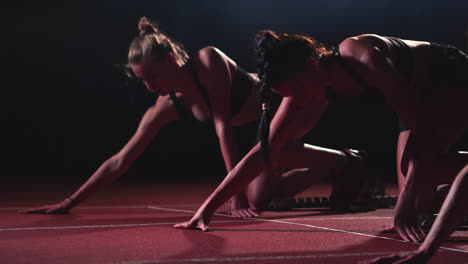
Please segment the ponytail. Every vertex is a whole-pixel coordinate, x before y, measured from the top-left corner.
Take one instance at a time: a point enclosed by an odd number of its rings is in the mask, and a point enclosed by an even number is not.
[[[140,63],[147,59],[160,60],[164,59],[168,53],[172,53],[180,66],[184,65],[188,61],[189,57],[186,51],[180,43],[172,39],[162,32],[161,32],[156,24],[145,17],[141,17],[138,24],[139,35],[131,42],[128,54],[128,64],[136,63]]]
[[[258,129],[258,141],[260,141],[261,149],[262,156],[265,163],[270,170],[272,168],[271,163],[269,147],[269,137],[271,118],[271,113],[270,104],[268,103],[263,103],[262,106],[262,112]]]

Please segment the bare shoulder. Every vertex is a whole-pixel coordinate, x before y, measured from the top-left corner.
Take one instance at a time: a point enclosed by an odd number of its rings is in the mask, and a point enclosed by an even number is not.
[[[224,75],[227,73],[231,74],[235,72],[237,68],[237,64],[223,52],[217,48],[212,46],[208,46],[199,50],[195,58],[195,62],[197,65],[197,71],[203,78],[204,74],[208,79],[212,79],[205,75],[215,76]]]
[[[219,49],[213,46],[208,46],[199,50],[198,55],[201,61],[207,63],[219,61],[236,66],[236,65],[235,61],[234,61],[223,52]]]
[[[364,34],[356,36],[349,37],[344,40],[340,43],[339,48],[340,54],[344,57],[353,57],[359,59],[363,57],[367,56],[371,53],[377,51],[381,52],[385,54],[390,54],[390,45],[387,39],[379,35],[373,34]]]

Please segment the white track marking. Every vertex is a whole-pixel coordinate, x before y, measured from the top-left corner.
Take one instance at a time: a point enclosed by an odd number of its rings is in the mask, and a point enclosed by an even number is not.
[[[219,262],[234,262],[251,261],[280,260],[315,259],[333,258],[354,257],[366,257],[393,254],[397,252],[364,252],[362,253],[354,253],[332,254],[301,255],[297,256],[263,256],[241,257],[210,258],[197,258],[189,259],[155,260],[132,261],[128,262],[118,262],[114,264],[144,264],[153,263],[157,264],[172,263],[188,263],[192,262],[196,263]]]
[[[213,221],[210,223],[243,222],[249,220],[278,223],[302,226],[325,230],[336,232],[345,233],[363,236],[407,243],[419,244],[420,243],[408,242],[400,239],[396,239],[362,233],[318,226],[293,222],[289,222],[282,220],[277,220],[257,218],[249,218],[237,221]],[[97,228],[126,227],[165,225],[172,225],[177,223],[148,223],[146,224],[137,224],[115,225],[103,225],[81,226],[50,227],[13,228],[0,228],[0,231],[11,231],[28,230],[61,229]],[[94,207],[90,206],[91,207],[76,207],[80,208],[145,208],[186,213],[193,213],[196,211],[190,210],[173,209],[157,206],[104,206],[100,207],[98,206]],[[322,220],[331,220],[352,219],[356,220],[361,219],[381,218],[379,217],[368,217],[346,218],[322,218]],[[467,249],[465,250],[443,247],[439,248],[459,252],[468,253]],[[215,215],[233,218],[239,218],[230,215],[215,213]],[[311,219],[287,219],[288,221],[303,220],[319,220],[317,219],[309,218]],[[0,210],[13,210],[22,209],[24,208],[0,208]],[[191,204],[185,205],[176,205],[179,206],[194,206]]]
[[[73,208],[76,209],[112,209],[141,208],[147,208],[150,206],[148,205],[130,205],[128,206],[80,206]],[[187,207],[194,206],[198,207],[201,203],[197,204],[184,204],[164,205],[160,205],[158,206],[171,207]],[[40,207],[38,206],[32,206],[30,207],[0,207],[0,210],[19,210],[36,207]]]
[[[152,209],[168,211],[174,212],[189,213],[194,213],[194,211],[193,210],[189,210],[175,209],[167,208],[156,206],[148,206],[148,208]]]
[[[167,223],[155,223],[133,224],[126,224],[104,225],[97,225],[75,226],[62,226],[40,227],[35,227],[13,228],[0,228],[0,231],[15,231],[36,230],[50,230],[71,229],[75,229],[98,228],[103,228],[126,227],[134,227],[149,226],[170,225],[174,225],[178,223],[178,222],[169,222]],[[233,221],[214,221],[214,223],[236,223],[245,222],[245,220],[240,220],[236,221],[232,220]]]
[[[320,217],[316,217],[318,218],[287,218],[282,220],[287,221],[304,221],[304,220],[308,221],[319,220],[319,221],[324,220],[363,220],[382,219],[393,219],[393,217],[330,217],[326,218]]]
[[[314,228],[324,230],[342,233],[352,234],[360,236],[370,237],[373,238],[378,238],[393,241],[408,243],[416,244],[420,244],[421,243],[413,242],[408,242],[400,239],[396,239],[380,236],[373,235],[362,233],[351,231],[342,230],[340,229],[330,228],[318,226],[306,224],[292,222],[288,222],[283,220],[277,220],[257,218],[248,218],[248,219],[266,222],[280,223],[285,224],[301,226]],[[468,251],[459,249],[443,247],[439,248],[442,249],[459,252],[468,253]],[[156,208],[162,210],[166,209],[170,211],[179,210],[177,211],[181,211],[183,210],[174,209],[158,207]],[[228,217],[232,217],[232,216],[221,214],[214,214]],[[194,211],[184,210],[182,211],[189,212],[194,213]]]
[[[148,208],[153,209],[169,211],[177,212],[188,213],[193,213],[196,211],[190,210],[173,209],[156,206],[148,206]],[[214,215],[227,217],[234,218],[240,218],[238,217],[226,214],[215,213]],[[258,218],[241,218],[244,220],[255,220]]]

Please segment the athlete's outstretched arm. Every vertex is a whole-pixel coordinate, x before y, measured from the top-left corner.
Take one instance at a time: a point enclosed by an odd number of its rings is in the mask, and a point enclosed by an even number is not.
[[[177,113],[167,98],[159,98],[155,104],[147,110],[142,119],[136,132],[125,146],[117,153],[103,163],[77,191],[63,201],[57,204],[53,204],[19,211],[21,213],[43,213],[54,214],[67,212],[78,203],[86,199],[89,195],[115,180],[125,173],[134,161],[143,151],[148,145],[163,125],[170,121],[174,120],[178,118]]]
[[[245,188],[261,172],[266,168],[261,153],[259,143],[251,149],[251,150],[234,168],[202,205],[190,221],[175,225],[176,228],[197,228],[204,231],[209,230],[207,226],[214,212],[231,197]],[[278,158],[282,149],[292,140],[296,139],[296,133],[303,130],[304,124],[310,124],[310,120],[318,120],[323,110],[323,104],[314,105],[313,103],[307,102],[304,98],[290,97],[284,98],[272,122],[271,126],[270,147],[271,157],[273,165]],[[318,111],[310,111],[314,109]]]

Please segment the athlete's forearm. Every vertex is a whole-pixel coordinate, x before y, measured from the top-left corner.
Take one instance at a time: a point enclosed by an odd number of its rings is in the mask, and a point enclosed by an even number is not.
[[[231,129],[222,129],[222,131],[218,131],[218,136],[221,150],[222,154],[225,164],[227,173],[229,173],[236,165],[240,161],[240,157],[234,136]],[[231,198],[237,199],[239,195],[245,195],[242,190],[236,194]]]
[[[125,173],[128,169],[129,165],[122,162],[117,156],[113,156],[104,162],[92,175],[79,189],[70,196],[76,204],[84,200],[92,194],[106,185],[112,182],[118,178]]]
[[[261,155],[259,145],[257,145],[232,169],[222,182],[203,204],[199,210],[199,211],[206,212],[211,214],[234,195],[245,189],[250,182],[264,169],[264,164]]]

